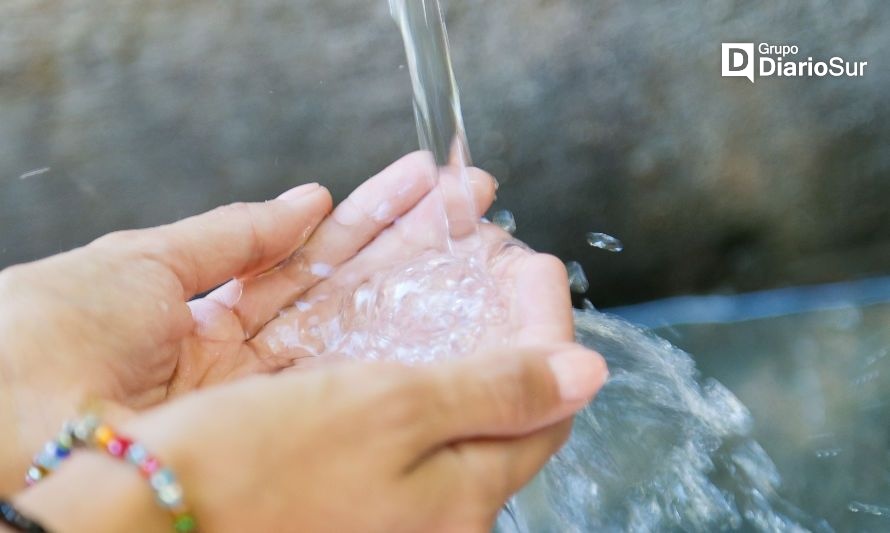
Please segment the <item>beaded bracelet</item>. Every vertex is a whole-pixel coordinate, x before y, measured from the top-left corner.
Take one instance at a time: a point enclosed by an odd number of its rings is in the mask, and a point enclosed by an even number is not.
[[[103,424],[97,415],[89,414],[78,420],[65,423],[55,440],[49,441],[35,458],[25,477],[26,484],[31,485],[39,481],[57,469],[61,462],[68,457],[74,448],[89,448],[101,450],[115,458],[123,460],[137,467],[141,475],[148,480],[160,505],[173,515],[173,530],[178,533],[192,533],[197,531],[197,524],[184,502],[182,488],[172,470],[162,466],[159,460],[148,452],[141,444],[116,433],[110,426]]]
[[[17,510],[13,504],[6,500],[0,499],[0,523],[7,526],[20,533],[48,533],[47,530],[35,521],[27,517]]]

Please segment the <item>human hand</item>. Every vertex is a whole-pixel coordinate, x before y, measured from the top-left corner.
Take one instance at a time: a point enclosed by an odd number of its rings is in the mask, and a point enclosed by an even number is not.
[[[131,420],[121,427],[122,433],[135,438],[174,469],[185,490],[186,500],[203,531],[226,532],[258,531],[365,532],[488,532],[503,502],[529,480],[565,440],[570,426],[561,422],[590,400],[607,376],[601,356],[569,343],[494,352],[417,368],[385,362],[364,363],[342,362],[291,373],[255,377],[189,394]],[[96,532],[123,530],[138,522],[145,531],[169,529],[169,519],[153,506],[147,486],[135,471],[125,465],[105,464],[117,472],[103,472],[101,462],[93,469],[76,453],[59,471],[23,494],[18,505],[50,527],[66,525]],[[87,478],[101,480],[82,498],[72,496]],[[121,499],[145,504],[139,509],[127,508]]]

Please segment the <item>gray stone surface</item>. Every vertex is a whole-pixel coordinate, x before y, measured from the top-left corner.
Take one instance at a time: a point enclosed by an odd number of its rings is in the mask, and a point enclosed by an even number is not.
[[[595,304],[615,304],[686,292],[742,290],[890,272],[890,143],[887,52],[890,46],[890,11],[880,0],[740,0],[623,2],[616,0],[446,0],[453,52],[475,161],[502,178],[499,207],[515,210],[520,239],[586,266]],[[300,181],[321,180],[340,197],[367,175],[416,145],[401,44],[383,0],[162,1],[158,0],[10,0],[0,3],[0,266],[68,249],[112,229],[161,223],[237,199],[264,199]],[[788,42],[817,57],[840,55],[870,61],[865,77],[857,79],[766,79],[753,85],[741,78],[720,78],[721,41]],[[586,246],[587,231],[604,231],[621,237],[626,252],[612,255]],[[22,180],[21,175],[47,166],[48,171]]]

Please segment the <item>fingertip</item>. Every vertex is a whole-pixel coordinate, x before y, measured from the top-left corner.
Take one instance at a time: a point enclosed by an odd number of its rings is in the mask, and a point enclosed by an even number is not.
[[[568,274],[565,264],[557,257],[553,255],[544,253],[537,253],[530,259],[528,268],[534,271],[535,274],[544,274],[549,278],[564,280],[566,281],[566,286],[568,286]]]
[[[328,188],[320,184],[319,187],[314,194],[321,196],[324,206],[324,210],[326,214],[333,210],[333,197]]]
[[[497,187],[497,181],[492,175],[481,169],[474,167],[468,167],[466,170],[469,182],[471,187],[478,216],[482,216],[491,206],[495,199]]]
[[[332,209],[333,201],[332,196],[327,188],[317,183],[308,183],[293,188],[279,195],[276,200],[282,202],[296,210],[302,211],[308,207],[313,207],[325,216]]]
[[[567,403],[585,403],[594,397],[605,383],[609,375],[607,366],[604,358],[596,352],[579,346],[556,353],[548,357],[548,364],[556,382],[562,400]]]
[[[320,185],[316,182],[313,182],[297,186],[286,191],[278,196],[277,199],[289,202],[294,202],[318,189]]]

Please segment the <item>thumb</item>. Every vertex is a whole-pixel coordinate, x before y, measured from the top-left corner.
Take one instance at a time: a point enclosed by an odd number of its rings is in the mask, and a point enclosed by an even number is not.
[[[432,446],[446,442],[484,437],[505,437],[525,435],[569,417],[591,400],[607,380],[608,372],[604,359],[597,353],[576,344],[564,344],[555,346],[524,348],[517,353],[496,353],[472,357],[443,364],[429,368],[428,385],[425,389],[426,401],[436,405],[432,412],[438,415],[429,419],[433,429],[426,433],[429,440],[426,444]]]

